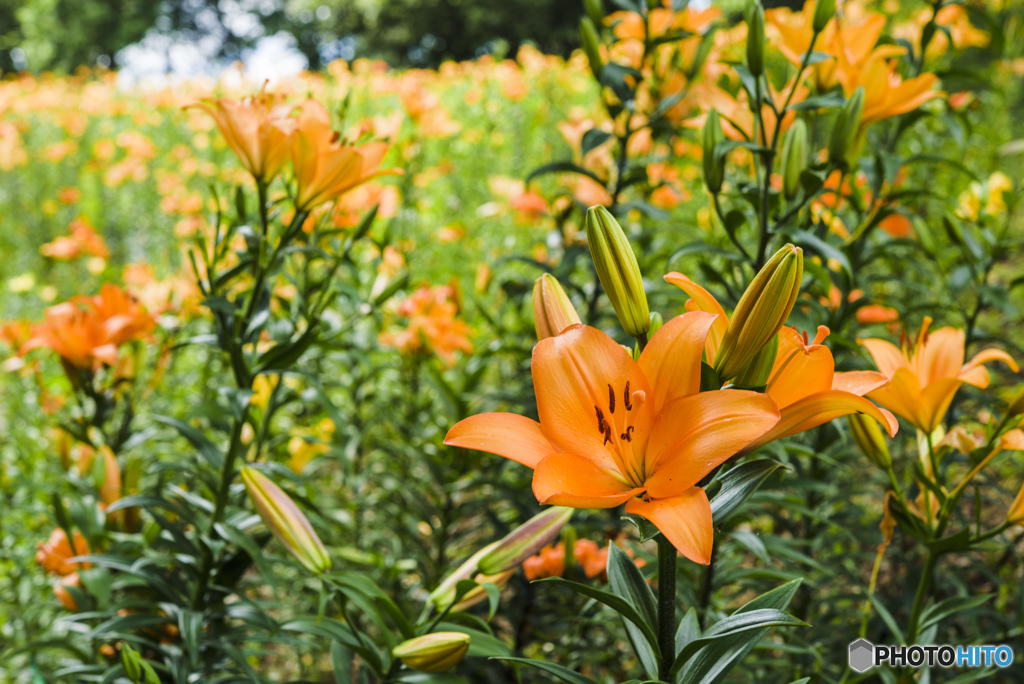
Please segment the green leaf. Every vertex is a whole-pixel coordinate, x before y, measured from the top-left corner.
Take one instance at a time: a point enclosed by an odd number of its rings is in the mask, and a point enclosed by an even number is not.
[[[639,515],[626,513],[622,515],[621,519],[629,522],[636,527],[640,536],[640,542],[643,543],[655,538],[661,534],[661,531],[651,522]]]
[[[677,655],[671,670],[672,674],[677,673],[693,655],[706,646],[724,640],[732,640],[741,644],[747,637],[746,633],[752,630],[765,630],[777,626],[808,626],[806,623],[777,609],[769,608],[761,608],[747,612],[734,614],[713,625],[701,636],[689,642]],[[730,638],[742,635],[736,640]]]
[[[626,598],[598,588],[558,577],[551,577],[535,581],[534,584],[547,583],[567,587],[581,595],[595,600],[613,609],[625,620],[630,622],[638,628],[654,650],[658,649],[657,635],[654,630],[654,623],[647,623],[637,610]]]
[[[332,641],[330,649],[331,662],[336,684],[352,684],[352,666],[353,652],[344,645],[337,641]]]
[[[872,592],[868,592],[867,597],[874,607],[879,616],[896,638],[899,645],[906,645],[905,637],[902,631],[889,611],[876,594]]]
[[[522,664],[539,669],[553,675],[562,681],[571,684],[598,684],[596,681],[562,666],[550,662],[534,660],[523,658],[504,657],[494,659],[498,660]]]
[[[526,179],[527,185],[535,178],[541,175],[547,174],[564,172],[575,173],[586,176],[603,185],[603,181],[590,171],[577,165],[571,161],[562,161],[546,164],[536,169],[529,174]]]
[[[922,613],[918,630],[922,632],[946,618],[963,611],[973,609],[986,603],[993,595],[989,593],[977,596],[962,596],[949,598],[931,606]]]
[[[682,670],[679,681],[689,684],[715,684],[722,681],[728,674],[767,633],[770,628],[762,627],[715,640],[696,652]],[[734,616],[765,609],[785,610],[799,587],[802,579],[796,579],[761,595],[746,604],[733,613]]]
[[[611,134],[596,128],[592,128],[584,133],[581,143],[581,156],[585,157],[589,152],[603,144],[611,138]]]
[[[682,650],[688,644],[701,636],[701,632],[697,615],[695,608],[691,607],[684,616],[680,622],[676,631],[675,642],[677,652]]]
[[[721,525],[746,501],[781,464],[769,459],[759,459],[742,463],[719,477],[706,488],[710,501],[714,521],[716,525]]]
[[[608,584],[613,593],[626,601],[636,610],[641,620],[649,626],[649,630],[642,630],[632,622],[623,618],[623,623],[630,642],[647,675],[656,679],[660,654],[656,637],[652,642],[647,639],[645,632],[653,633],[657,620],[657,610],[654,594],[634,562],[616,543],[610,543],[607,565]]]
[[[223,462],[223,457],[219,449],[199,430],[177,419],[160,415],[154,415],[152,420],[174,428],[183,437],[201,454],[210,466],[216,469],[221,469]]]

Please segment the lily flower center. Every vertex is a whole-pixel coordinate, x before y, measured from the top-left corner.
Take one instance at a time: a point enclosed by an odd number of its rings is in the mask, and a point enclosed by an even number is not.
[[[643,390],[630,391],[630,384],[627,380],[620,390],[611,384],[607,384],[608,396],[607,403],[595,404],[596,428],[603,438],[603,444],[609,451],[624,481],[634,487],[642,487],[647,476],[644,460],[645,445],[642,440],[634,440],[636,418],[646,399],[646,394]]]

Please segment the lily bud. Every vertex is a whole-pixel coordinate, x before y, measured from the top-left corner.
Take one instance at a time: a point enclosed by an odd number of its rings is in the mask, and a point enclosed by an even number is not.
[[[785,135],[782,154],[783,187],[785,198],[790,199],[795,197],[800,187],[800,177],[807,165],[807,130],[806,125],[802,119],[797,119]]]
[[[882,470],[888,470],[892,464],[891,456],[882,429],[874,419],[860,413],[854,413],[847,416],[847,421],[854,440],[860,449],[871,462]]]
[[[127,642],[121,642],[120,649],[123,668],[126,676],[135,684],[154,684],[159,682],[160,680],[152,666],[134,650],[131,647]]]
[[[1024,414],[1024,386],[1023,386],[1011,400],[1007,408],[1008,417],[1013,417]]]
[[[746,13],[747,33],[747,68],[755,78],[764,73],[765,37],[765,20],[764,11],[758,0],[753,0],[748,6]]]
[[[725,160],[724,155],[719,155],[716,150],[718,144],[724,141],[724,135],[721,127],[719,114],[716,109],[711,109],[706,119],[703,132],[703,158],[704,180],[709,191],[713,194],[719,194],[724,180]]]
[[[1011,505],[1007,513],[1006,519],[1009,524],[1014,525],[1024,525],[1024,483]]]
[[[575,509],[555,506],[550,508],[535,516],[517,528],[500,541],[485,555],[478,561],[478,571],[484,575],[495,575],[517,567],[526,559],[535,554],[557,537],[562,528],[572,517]]]
[[[653,336],[660,330],[664,323],[662,315],[658,312],[652,312],[650,315],[651,326],[650,324],[649,336]]]
[[[582,47],[588,59],[594,77],[600,82],[602,77],[603,69],[603,62],[600,53],[600,38],[597,31],[595,23],[588,17],[582,17],[580,25]]]
[[[584,0],[583,5],[587,15],[595,25],[602,23],[605,14],[602,0]]]
[[[582,322],[572,303],[557,279],[549,274],[545,274],[535,280],[533,292],[533,308],[537,338],[541,340],[556,336],[568,327]]]
[[[492,583],[502,588],[514,572],[515,567],[493,575],[485,575],[478,572],[479,562],[500,545],[500,541],[486,546],[475,553],[452,573],[446,577],[436,589],[428,596],[428,600],[434,604],[439,610],[444,610],[455,601],[457,594],[457,586],[460,581],[471,579],[479,584]],[[486,591],[481,587],[477,587],[464,594],[457,604],[451,607],[451,612],[458,612],[478,603],[487,597]]]
[[[714,361],[714,369],[724,382],[737,376],[778,332],[785,323],[794,305],[799,292],[803,273],[803,254],[800,248],[787,244],[774,255],[754,278],[740,299],[731,317]]]
[[[591,255],[601,284],[613,306],[624,329],[631,337],[640,337],[648,332],[651,324],[649,310],[642,278],[635,255],[620,225],[605,207],[597,205],[588,209],[586,224],[587,237]]]
[[[745,388],[764,388],[767,384],[777,356],[779,345],[779,335],[776,334],[751,360],[748,364],[737,376],[734,385]]]
[[[273,533],[286,547],[296,560],[308,570],[316,574],[323,573],[331,568],[331,560],[324,546],[305,516],[288,496],[266,476],[253,468],[243,467],[240,473],[250,499],[260,516]]]
[[[864,96],[864,87],[858,87],[841,108],[831,132],[828,148],[829,161],[836,165],[842,165],[846,160],[847,155],[854,147],[863,110]]]
[[[833,17],[835,13],[836,4],[835,0],[818,0],[812,20],[812,29],[814,33],[821,33]]]
[[[470,644],[470,635],[459,632],[439,632],[406,640],[393,649],[392,653],[406,666],[417,671],[432,673],[445,671],[457,665],[467,654]]]

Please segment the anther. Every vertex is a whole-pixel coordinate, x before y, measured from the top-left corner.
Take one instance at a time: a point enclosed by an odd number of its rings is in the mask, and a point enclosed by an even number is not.
[[[613,414],[615,410],[615,396],[614,391],[611,385],[609,383],[608,387],[609,395],[609,411]]]
[[[595,410],[597,415],[598,423],[598,429],[599,433],[606,433],[606,428],[607,428],[603,414],[603,413],[599,407],[595,405]]]
[[[635,429],[634,426],[627,426],[626,431],[620,435],[620,438],[626,441],[631,442],[631,432]]]
[[[624,392],[624,404],[627,411],[632,411],[632,405],[630,401],[630,392],[629,390],[630,384],[628,380],[625,385]]]
[[[607,425],[605,427],[603,445],[607,445],[611,440],[612,442],[612,437],[611,426]]]

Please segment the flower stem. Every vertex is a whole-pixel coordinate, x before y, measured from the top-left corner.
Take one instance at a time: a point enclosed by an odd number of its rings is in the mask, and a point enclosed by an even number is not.
[[[658,639],[661,655],[659,666],[659,679],[664,682],[670,682],[670,673],[675,657],[675,630],[676,568],[677,551],[670,541],[662,534],[657,537],[659,570],[658,577]]]
[[[911,612],[906,637],[907,645],[913,645],[916,640],[921,614],[931,588],[934,570],[938,560],[938,554],[933,551],[929,551],[926,559],[921,578],[918,584],[917,590]]]

